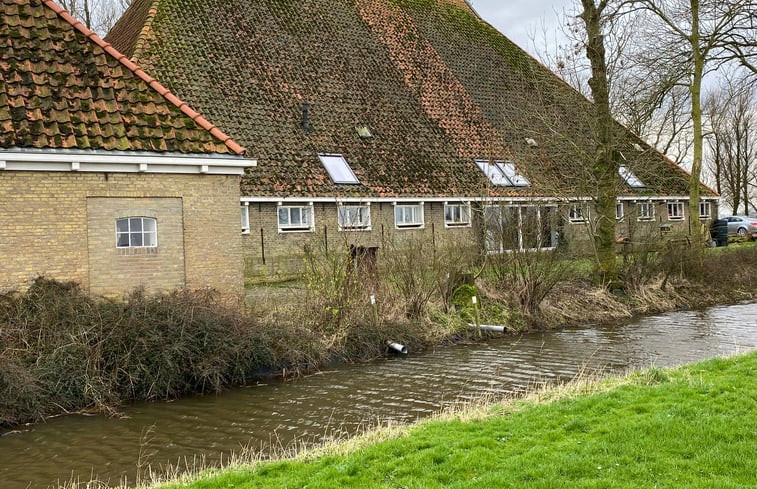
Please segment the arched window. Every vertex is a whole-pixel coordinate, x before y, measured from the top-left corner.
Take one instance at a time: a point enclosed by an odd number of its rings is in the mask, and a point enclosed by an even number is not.
[[[116,219],[116,242],[117,248],[154,248],[158,246],[157,235],[157,221],[155,218],[143,217],[128,217]]]

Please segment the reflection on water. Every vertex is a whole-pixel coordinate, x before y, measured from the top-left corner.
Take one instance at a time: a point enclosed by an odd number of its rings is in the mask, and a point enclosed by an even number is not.
[[[386,419],[409,422],[428,415],[457,400],[475,398],[487,393],[500,394],[516,392],[540,382],[571,378],[582,370],[618,371],[652,365],[669,366],[757,348],[757,304],[747,304],[696,311],[672,313],[621,324],[506,337],[483,344],[453,346],[426,353],[365,364],[340,366],[326,372],[285,383],[273,383],[238,389],[216,396],[195,397],[168,403],[139,404],[125,409],[126,419],[79,416],[58,418],[0,438],[0,484],[4,489],[37,488],[77,475],[88,480],[93,473],[116,482],[126,474],[132,481],[138,458],[148,456],[154,465],[203,454],[211,461],[244,445],[257,446],[273,442],[286,445],[296,438],[316,439],[353,432],[363,425]]]

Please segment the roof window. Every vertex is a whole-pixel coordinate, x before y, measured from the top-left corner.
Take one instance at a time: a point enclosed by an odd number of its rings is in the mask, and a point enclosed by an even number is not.
[[[628,185],[633,188],[645,188],[645,184],[632,172],[624,165],[620,165],[619,170],[619,174]]]
[[[369,139],[373,138],[373,134],[368,126],[357,126],[355,129],[361,139]]]
[[[502,186],[523,187],[527,187],[531,185],[529,180],[518,172],[513,162],[499,161],[490,162],[486,160],[476,160],[476,164],[487,177],[493,185]]]
[[[319,158],[332,180],[336,184],[359,184],[360,182],[343,156],[339,154],[318,154]]]

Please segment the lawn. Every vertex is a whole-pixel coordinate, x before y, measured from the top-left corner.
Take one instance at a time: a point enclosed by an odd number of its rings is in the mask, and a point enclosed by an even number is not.
[[[726,359],[717,359],[672,370],[653,369],[622,378],[602,381],[591,386],[589,395],[561,389],[520,401],[483,408],[478,416],[461,418],[450,415],[439,420],[423,422],[404,431],[404,435],[348,451],[338,450],[318,458],[275,462],[213,474],[189,484],[163,487],[200,489],[305,488],[616,488],[755,488],[757,480],[757,353]]]

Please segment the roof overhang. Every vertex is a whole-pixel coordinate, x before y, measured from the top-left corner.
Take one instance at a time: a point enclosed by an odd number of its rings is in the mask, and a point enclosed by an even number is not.
[[[242,196],[239,200],[243,203],[301,203],[305,202],[322,203],[368,203],[372,202],[379,203],[424,202],[472,202],[523,203],[566,203],[588,201],[595,200],[590,197],[544,197],[512,196],[493,197],[471,196],[427,197],[422,196],[412,197],[366,197],[352,196],[310,197],[304,196],[300,197],[252,196]],[[655,196],[651,197],[629,196],[622,196],[617,199],[623,201],[689,201],[689,196]],[[701,197],[701,201],[718,201],[719,197]]]
[[[94,172],[107,173],[152,173],[230,175],[243,175],[246,168],[257,166],[257,160],[236,156],[214,155],[189,155],[169,153],[125,152],[79,152],[63,150],[41,150],[35,151],[15,150],[0,150],[0,171]]]

